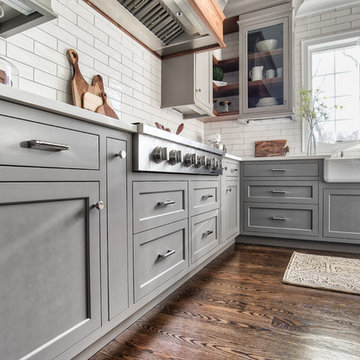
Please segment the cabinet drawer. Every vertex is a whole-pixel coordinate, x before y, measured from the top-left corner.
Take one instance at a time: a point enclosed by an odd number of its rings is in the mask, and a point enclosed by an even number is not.
[[[239,177],[240,169],[240,163],[236,161],[223,160],[223,175],[233,177]]]
[[[188,230],[187,219],[182,221],[138,234],[134,236],[134,281],[135,301],[139,300],[172,278],[178,273],[183,270],[188,266],[187,250],[188,238]]]
[[[310,161],[298,162],[292,162],[292,163],[281,161],[276,162],[270,160],[266,163],[259,164],[255,163],[245,163],[243,169],[244,177],[274,177],[278,178],[287,177],[297,177],[301,178],[308,177],[319,177],[320,171],[320,166],[319,162]]]
[[[99,169],[99,139],[98,135],[42,124],[24,120],[0,116],[0,165],[58,168],[66,168],[96,170]],[[52,143],[54,145],[41,146],[29,145],[31,140],[39,140]],[[68,149],[59,150],[54,144],[68,146]]]
[[[191,184],[190,196],[191,210],[191,215],[195,215],[217,209],[219,206],[219,181],[192,181]]]
[[[247,232],[272,233],[276,234],[303,235],[314,236],[318,235],[319,224],[318,223],[318,206],[312,205],[303,205],[271,204],[253,204],[245,203],[245,213],[244,230]]]
[[[134,233],[136,233],[164,225],[187,218],[188,216],[187,193],[187,182],[133,182],[133,211],[134,215],[133,219]]]
[[[244,186],[245,192],[244,197],[245,201],[258,202],[296,203],[318,203],[318,182],[314,181],[245,181]]]
[[[192,217],[191,222],[191,242],[192,264],[217,246],[219,243],[219,225],[218,210]]]

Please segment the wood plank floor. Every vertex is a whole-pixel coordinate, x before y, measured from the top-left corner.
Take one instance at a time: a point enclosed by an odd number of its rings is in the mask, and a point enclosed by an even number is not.
[[[193,360],[250,359],[256,360],[267,359],[351,360],[360,359],[360,296],[293,286],[282,284],[281,280],[293,250],[280,248],[236,244],[219,257],[91,358],[91,360],[129,359],[146,360],[160,359]],[[330,254],[325,252],[298,250],[319,254]],[[345,254],[329,253],[338,256]]]

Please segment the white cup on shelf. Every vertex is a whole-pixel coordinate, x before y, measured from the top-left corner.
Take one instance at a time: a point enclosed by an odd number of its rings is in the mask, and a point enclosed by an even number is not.
[[[282,78],[283,76],[283,69],[284,68],[281,67],[277,68],[276,73],[276,74],[278,78]]]
[[[256,66],[252,68],[252,69],[249,73],[250,77],[252,81],[262,80],[263,78],[263,66]]]
[[[275,77],[275,70],[273,69],[269,69],[265,72],[266,78],[267,79],[271,79]]]

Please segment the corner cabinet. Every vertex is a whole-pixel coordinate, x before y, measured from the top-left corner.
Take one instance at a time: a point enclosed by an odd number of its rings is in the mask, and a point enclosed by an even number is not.
[[[212,97],[213,99],[212,90],[212,52],[200,52],[202,53],[190,54],[176,57],[168,58],[162,60],[162,85],[161,108],[172,108],[181,113],[185,119],[202,117],[211,115],[213,110]]]
[[[259,119],[279,117],[293,117],[293,73],[292,69],[293,59],[293,8],[291,3],[285,4],[239,16],[239,48],[240,52],[239,63],[239,86],[240,90],[239,109],[239,119]]]

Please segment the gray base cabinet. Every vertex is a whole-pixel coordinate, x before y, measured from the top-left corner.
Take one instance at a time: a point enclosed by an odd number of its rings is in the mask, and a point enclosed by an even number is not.
[[[0,187],[0,286],[1,290],[0,297],[0,349],[1,357],[8,360],[24,358],[35,359],[52,359],[69,347],[87,336],[101,326],[100,288],[99,233],[100,220],[99,211],[92,206],[99,200],[99,184],[95,182],[41,182],[7,183],[1,182]]]
[[[337,238],[352,239],[360,241],[360,186],[357,188],[338,188],[324,189],[324,237]]]

